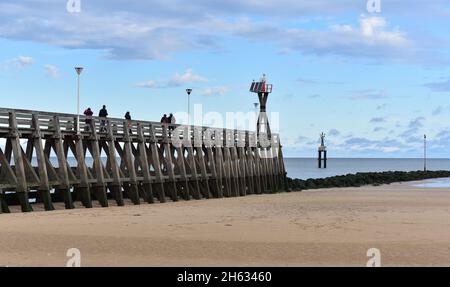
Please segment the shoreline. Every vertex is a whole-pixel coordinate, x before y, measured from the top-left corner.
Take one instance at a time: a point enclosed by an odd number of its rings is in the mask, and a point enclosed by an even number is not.
[[[450,178],[450,171],[444,170],[439,170],[433,171],[411,171],[407,172],[403,171],[366,172],[361,172],[350,174],[333,176],[322,178],[310,178],[305,180],[296,178],[295,179],[287,177],[287,184],[292,190],[297,191],[326,188],[358,187],[369,186],[371,185],[376,186],[395,183],[442,178]]]
[[[287,183],[287,192],[282,188],[276,192],[266,192],[261,194],[275,194],[289,192],[298,192],[310,190],[317,190],[335,188],[340,189],[354,187],[360,187],[390,185],[397,183],[416,183],[416,185],[422,184],[421,188],[450,188],[450,171],[429,171],[425,172],[419,171],[408,172],[394,171],[389,172],[373,172],[367,173],[363,172],[354,174],[341,175],[323,178],[312,178],[304,180],[302,179],[286,177]],[[14,192],[3,192],[2,198],[9,206],[9,212],[0,213],[0,215],[21,212],[19,204],[10,204],[16,200]],[[33,211],[44,211],[41,201],[36,203],[34,198],[29,200],[35,210]],[[108,201],[110,207],[118,205],[110,198]],[[129,199],[124,199],[125,206],[133,205]],[[75,208],[85,208],[78,202],[74,202]],[[56,202],[56,210],[66,209]],[[445,182],[441,185],[432,184],[439,180]],[[93,209],[101,206],[97,203],[93,202]],[[406,181],[398,176],[407,177]],[[418,180],[417,177],[426,177]],[[448,175],[444,177],[438,177],[442,175]],[[428,181],[432,182],[426,186]],[[169,198],[167,202],[172,202]],[[392,178],[393,175],[398,178]],[[245,196],[253,195],[252,193]]]

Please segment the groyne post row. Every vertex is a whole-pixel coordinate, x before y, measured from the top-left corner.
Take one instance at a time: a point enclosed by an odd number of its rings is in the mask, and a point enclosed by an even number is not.
[[[64,202],[66,209],[73,209],[77,200],[89,209],[95,200],[103,207],[107,207],[111,199],[119,206],[124,206],[124,199],[128,199],[134,204],[161,202],[193,199],[244,196],[248,194],[271,193],[287,189],[286,173],[279,136],[272,133],[269,145],[261,145],[255,132],[193,126],[167,125],[156,122],[132,121],[110,118],[104,123],[94,116],[91,124],[84,124],[85,117],[81,117],[80,133],[77,133],[77,115],[0,108],[0,213],[10,212],[9,207],[15,203],[25,212],[32,211],[34,203],[41,203],[46,210],[54,210],[54,202]]]

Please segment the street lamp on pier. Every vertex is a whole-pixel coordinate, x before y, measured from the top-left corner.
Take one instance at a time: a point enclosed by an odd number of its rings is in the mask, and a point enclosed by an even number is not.
[[[77,129],[77,134],[81,133],[80,132],[80,76],[84,68],[82,67],[75,67],[75,69],[77,73],[77,121],[76,125]]]

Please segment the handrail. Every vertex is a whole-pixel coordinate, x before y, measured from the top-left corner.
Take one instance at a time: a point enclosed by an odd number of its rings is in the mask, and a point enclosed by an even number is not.
[[[39,124],[45,129],[52,121],[54,117],[58,117],[60,122],[61,129],[66,132],[75,131],[75,124],[77,116],[76,114],[72,114],[52,112],[41,111],[21,109],[5,108],[0,108],[0,129],[2,124],[4,125],[8,125],[8,120],[6,117],[12,112],[16,113],[17,123],[20,128],[24,128],[20,126],[31,126],[33,114],[37,114],[39,118]],[[256,133],[255,131],[242,130],[238,129],[217,128],[204,126],[190,125],[190,129],[191,133],[199,129],[203,131],[206,129],[221,131],[227,134],[232,133],[236,141],[242,134],[248,134],[250,138],[254,137]],[[137,124],[143,125],[145,135],[149,130],[150,125],[158,129],[157,132],[162,132],[163,124],[159,122],[139,120],[131,120],[131,130],[136,133],[137,129]],[[128,122],[126,119],[109,117],[107,119],[111,124],[111,126],[119,132],[123,132],[123,124]],[[93,122],[96,128],[101,126],[101,120],[104,119],[96,116],[92,116]],[[179,128],[177,127],[187,128],[187,125],[173,124],[167,124],[167,127]],[[86,118],[84,115],[80,115],[80,128]],[[278,139],[280,135],[272,133],[271,136]],[[191,134],[191,138],[195,135]]]

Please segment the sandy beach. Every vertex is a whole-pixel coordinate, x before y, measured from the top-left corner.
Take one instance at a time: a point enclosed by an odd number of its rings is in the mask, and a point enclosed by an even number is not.
[[[386,266],[450,266],[450,190],[443,188],[421,189],[409,183],[375,187],[333,189],[264,195],[255,195],[238,198],[217,199],[134,206],[67,210],[44,212],[0,214],[0,266],[65,266],[68,259],[65,254],[69,248],[78,248],[81,253],[81,266],[365,266],[368,259],[366,253],[369,248],[378,248],[381,252],[381,265]]]

